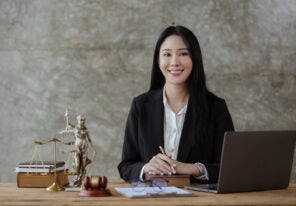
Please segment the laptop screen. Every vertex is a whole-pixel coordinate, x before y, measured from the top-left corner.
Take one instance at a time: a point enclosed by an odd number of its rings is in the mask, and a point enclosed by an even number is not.
[[[296,131],[253,131],[251,132],[227,132],[225,133],[220,170],[218,186],[218,192],[224,193],[229,192],[236,192],[251,191],[286,188],[289,184],[290,176],[292,168],[294,152],[296,136]]]

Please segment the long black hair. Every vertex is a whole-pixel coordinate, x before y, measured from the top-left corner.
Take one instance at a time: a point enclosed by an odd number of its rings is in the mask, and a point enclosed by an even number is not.
[[[165,39],[169,36],[173,35],[177,35],[181,37],[185,43],[189,52],[193,64],[191,73],[187,80],[187,89],[189,93],[189,98],[188,109],[191,109],[192,121],[191,123],[193,127],[197,127],[200,134],[204,131],[203,123],[207,122],[208,115],[207,96],[208,90],[206,86],[206,81],[203,63],[202,57],[201,50],[198,40],[192,31],[185,27],[180,25],[178,26],[170,26],[165,29],[161,34],[156,44],[154,52],[154,56],[152,68],[150,90],[157,89],[163,87],[165,83],[165,79],[159,67],[159,58],[160,48]]]

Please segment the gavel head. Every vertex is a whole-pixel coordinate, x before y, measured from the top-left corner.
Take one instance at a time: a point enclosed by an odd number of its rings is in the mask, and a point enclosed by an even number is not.
[[[84,188],[87,190],[94,190],[92,189],[101,190],[105,190],[107,187],[107,177],[105,176],[85,176],[84,181]]]

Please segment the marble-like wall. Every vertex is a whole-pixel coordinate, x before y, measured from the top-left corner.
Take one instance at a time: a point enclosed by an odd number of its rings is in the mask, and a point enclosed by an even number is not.
[[[46,141],[56,136],[66,141],[74,140],[71,135],[60,136],[59,131],[65,127],[64,117],[65,109],[69,107],[69,118],[74,124],[76,115],[80,114],[86,116],[86,124],[98,153],[91,170],[91,175],[106,175],[110,181],[120,181],[117,166],[120,159],[125,123],[132,98],[148,89],[150,81],[150,76],[154,46],[160,32],[173,22],[186,26],[194,31],[200,41],[203,54],[208,86],[216,94],[226,99],[233,118],[236,130],[262,130],[295,129],[296,119],[296,1],[292,0],[154,0],[149,1],[143,0],[50,0],[46,1],[32,0],[0,0],[0,111],[1,115],[0,124],[0,182],[11,182],[16,180],[14,169],[18,162],[30,160],[34,151],[34,140]],[[52,145],[43,145],[40,151],[43,159],[52,159]],[[67,159],[68,148],[62,145],[57,145],[57,155],[59,159]],[[296,162],[290,180],[296,182]]]

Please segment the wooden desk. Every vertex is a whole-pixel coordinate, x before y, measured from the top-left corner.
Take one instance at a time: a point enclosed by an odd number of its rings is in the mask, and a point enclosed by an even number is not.
[[[17,188],[16,183],[0,183],[0,205],[28,205],[32,206],[53,205],[53,206],[60,205],[78,206],[85,205],[119,205],[123,206],[142,205],[151,205],[155,206],[176,205],[257,205],[296,205],[296,184],[292,185],[287,189],[283,190],[279,190],[256,192],[225,194],[213,194],[200,192],[196,192],[196,197],[170,197],[148,198],[143,198],[131,199],[121,195],[112,189],[115,187],[128,187],[128,183],[110,183],[107,187],[111,190],[112,196],[108,197],[80,197],[77,192],[49,192],[42,188]]]

